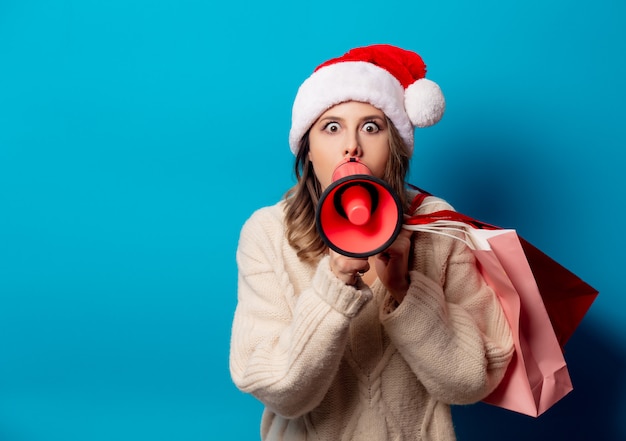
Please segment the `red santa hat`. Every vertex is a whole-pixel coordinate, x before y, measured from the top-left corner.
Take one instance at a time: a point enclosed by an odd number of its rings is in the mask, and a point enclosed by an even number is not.
[[[392,122],[411,151],[413,150],[413,136],[415,127],[427,127],[435,124],[442,118],[445,108],[445,101],[441,90],[437,84],[425,78],[426,67],[421,57],[416,53],[389,45],[373,45],[353,49],[342,56],[325,62],[317,67],[312,75],[304,81],[297,92],[292,111],[292,124],[289,136],[290,150],[296,155],[302,137],[321,114],[336,104],[348,101],[366,102],[383,111]]]

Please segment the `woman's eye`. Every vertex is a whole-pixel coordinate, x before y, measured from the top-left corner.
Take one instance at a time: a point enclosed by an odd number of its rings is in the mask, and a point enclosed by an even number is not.
[[[372,122],[368,122],[363,126],[363,130],[368,133],[377,133],[380,129],[378,125],[376,123]]]
[[[338,123],[334,122],[331,122],[326,125],[324,129],[325,129],[325,131],[332,133],[338,132],[340,127]]]

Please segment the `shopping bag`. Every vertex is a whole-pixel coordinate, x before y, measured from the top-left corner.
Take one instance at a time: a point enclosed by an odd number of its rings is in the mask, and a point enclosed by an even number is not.
[[[544,304],[535,278],[529,265],[517,234],[514,230],[482,230],[472,229],[470,234],[485,239],[490,248],[474,250],[484,278],[493,289],[501,303],[512,330],[515,347],[514,357],[503,379],[496,389],[482,401],[487,403],[531,416],[538,417],[574,389],[573,388],[564,355]]]
[[[527,241],[523,237],[519,237],[523,249],[540,290],[543,300],[557,337],[562,349],[575,331],[598,295],[598,291]]]
[[[476,257],[482,275],[497,295],[511,327],[515,345],[515,353],[504,378],[494,392],[482,401],[536,418],[574,389],[563,354],[563,347],[584,316],[598,292],[562,266],[520,237],[515,230],[501,228],[485,223],[451,210],[444,210],[406,218],[404,227],[413,230],[447,235],[466,242]]]

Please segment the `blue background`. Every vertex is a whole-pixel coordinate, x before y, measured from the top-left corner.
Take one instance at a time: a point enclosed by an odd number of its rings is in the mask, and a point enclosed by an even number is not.
[[[424,1],[212,2],[185,0],[2,0],[0,10],[0,441],[257,439],[261,405],[233,388],[227,366],[230,325],[236,301],[235,250],[240,226],[255,208],[275,202],[293,182],[292,159],[287,144],[291,104],[297,88],[317,64],[361,44],[390,43],[418,51],[429,65],[429,76],[443,88],[449,106],[439,125],[418,131],[410,181],[447,199],[460,210],[500,226],[511,227],[598,289],[600,295],[565,349],[575,390],[537,420],[483,404],[455,409],[459,440],[614,440],[626,438],[626,353],[624,276],[624,170],[626,78],[626,7],[624,1]]]

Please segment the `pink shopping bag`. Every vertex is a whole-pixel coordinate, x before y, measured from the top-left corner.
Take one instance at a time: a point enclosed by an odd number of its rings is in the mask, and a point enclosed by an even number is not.
[[[515,355],[502,381],[492,394],[482,401],[534,417],[539,416],[570,392],[573,388],[563,353],[544,304],[537,284],[527,260],[516,232],[512,230],[473,230],[472,234],[483,235],[496,232],[487,239],[490,249],[475,249],[474,253],[480,264],[481,272],[500,300],[512,330],[515,346]]]

